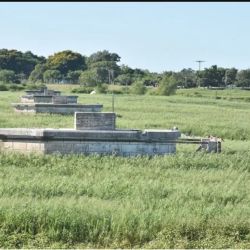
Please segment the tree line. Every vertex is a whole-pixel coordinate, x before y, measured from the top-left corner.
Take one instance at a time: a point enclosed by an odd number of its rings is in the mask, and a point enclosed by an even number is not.
[[[209,68],[206,68],[200,71],[196,71],[192,69],[183,69],[179,72],[165,71],[162,73],[157,73],[137,68],[132,68],[124,64],[118,65],[122,58],[116,53],[112,53],[106,50],[96,52],[89,56],[85,56],[79,53],[70,50],[66,50],[55,53],[47,58],[42,56],[37,56],[30,51],[24,52],[14,50],[0,49],[0,82],[5,83],[21,83],[25,82],[38,83],[63,83],[80,84],[86,86],[99,86],[103,84],[117,84],[127,86],[132,85],[139,88],[150,86],[154,87],[166,84],[173,86],[179,86],[184,88],[199,87],[225,87],[229,86],[250,87],[250,69],[240,70],[233,68],[225,68],[214,65]],[[164,92],[164,86],[161,87]]]

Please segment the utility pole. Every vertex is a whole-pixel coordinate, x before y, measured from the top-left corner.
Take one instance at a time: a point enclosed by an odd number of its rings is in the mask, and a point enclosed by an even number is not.
[[[206,62],[202,60],[196,60],[196,61],[199,65],[199,72],[200,74],[201,67],[201,63]],[[199,84],[198,85],[197,83],[198,87],[200,87]]]
[[[201,68],[201,63],[206,61],[199,60],[195,61],[199,63],[199,72]]]

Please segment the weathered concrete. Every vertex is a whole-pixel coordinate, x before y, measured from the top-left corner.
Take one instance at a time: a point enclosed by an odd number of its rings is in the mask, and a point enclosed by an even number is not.
[[[46,113],[67,114],[73,114],[76,112],[99,112],[103,109],[103,105],[97,104],[87,104],[89,105],[81,104],[63,104],[43,103],[13,103],[12,105],[15,109],[16,112],[27,112],[42,113]]]
[[[85,130],[63,129],[0,129],[0,149],[3,151],[10,151],[27,153],[32,152],[36,152],[40,154],[52,154],[54,153],[69,154],[73,153],[78,154],[113,154],[123,156],[148,155],[161,155],[175,153],[176,151],[176,145],[174,142],[180,135],[180,131],[162,130],[159,133],[155,130]]]
[[[44,95],[27,95],[21,97],[21,102],[24,103],[47,103],[64,104],[76,104],[78,96],[62,96]]]
[[[213,152],[216,153],[220,153],[221,151],[221,141],[216,139],[207,138],[203,138],[202,140],[201,138],[201,149],[202,149],[209,153]]]
[[[94,112],[96,113],[90,112],[76,112],[74,118],[74,128],[78,130],[114,130],[115,128],[116,117],[115,113],[109,112]]]
[[[26,93],[26,95],[52,95],[56,96],[61,95],[61,91],[50,90],[46,88],[41,88],[43,89],[33,90],[29,90],[25,91]]]

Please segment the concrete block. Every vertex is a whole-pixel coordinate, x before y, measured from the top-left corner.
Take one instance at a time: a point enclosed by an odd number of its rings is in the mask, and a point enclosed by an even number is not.
[[[109,112],[77,112],[75,113],[74,122],[74,126],[76,130],[114,130],[115,128],[115,121],[116,117],[115,113]]]

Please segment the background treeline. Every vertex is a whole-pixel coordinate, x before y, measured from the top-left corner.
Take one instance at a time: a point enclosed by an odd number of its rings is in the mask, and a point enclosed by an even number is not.
[[[29,51],[24,53],[20,51],[14,50],[0,49],[0,81],[2,88],[4,84],[14,83],[18,84],[29,83],[60,83],[81,84],[85,89],[96,87],[104,91],[108,84],[121,85],[125,87],[130,87],[131,92],[137,94],[144,94],[148,88],[152,88],[157,87],[155,93],[166,95],[174,93],[177,87],[183,88],[204,87],[250,87],[250,69],[240,70],[233,68],[222,68],[215,65],[200,71],[196,71],[189,68],[178,72],[168,71],[161,73],[149,72],[151,71],[135,68],[131,68],[125,65],[118,65],[121,58],[118,54],[110,52],[106,50],[93,53],[89,57],[70,50],[61,51],[49,56],[47,58],[36,55]],[[17,86],[11,88],[19,88]]]

